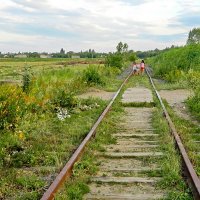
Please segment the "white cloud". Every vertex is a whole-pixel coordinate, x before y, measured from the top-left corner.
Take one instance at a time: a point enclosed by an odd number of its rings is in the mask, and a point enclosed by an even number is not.
[[[135,50],[162,48],[172,45],[172,40],[158,40],[156,36],[168,36],[186,34],[192,26],[188,27],[179,21],[178,16],[182,15],[187,12],[196,12],[200,14],[200,0],[143,0],[139,1],[135,4],[130,0],[70,0],[44,0],[39,2],[34,0],[0,0],[0,30],[5,30],[0,32],[0,44],[4,49],[8,47],[5,46],[5,42],[22,44],[15,48],[26,50],[35,48],[36,51],[43,47],[45,51],[53,51],[66,46],[67,50],[78,50],[92,48],[101,51],[111,51],[115,49],[116,44],[120,41],[127,42]],[[176,38],[177,44],[184,44],[183,37]],[[29,31],[29,35],[23,30],[24,25]],[[12,51],[12,47],[6,51]],[[36,45],[41,43],[41,47]],[[50,41],[52,45],[48,44]]]
[[[6,1],[0,0],[0,10],[7,8],[11,6],[15,5],[12,1],[8,0]]]

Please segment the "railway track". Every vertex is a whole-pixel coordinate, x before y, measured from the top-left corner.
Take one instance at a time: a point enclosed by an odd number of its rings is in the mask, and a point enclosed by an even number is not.
[[[127,105],[134,103],[147,103],[151,104],[153,101],[153,97],[151,91],[146,88],[129,88],[124,93],[122,101],[127,107],[125,109],[126,115],[120,123],[120,130],[115,135],[117,142],[113,145],[106,146],[106,152],[96,154],[100,162],[99,171],[95,177],[91,177],[90,189],[90,193],[84,196],[84,199],[149,199],[159,199],[164,198],[166,194],[164,190],[158,190],[156,186],[157,184],[163,178],[158,174],[161,174],[161,167],[157,161],[162,158],[165,154],[159,150],[159,138],[160,136],[152,126],[151,120],[154,110],[153,106],[149,108],[145,107],[128,107]],[[44,194],[41,200],[53,199],[57,191],[64,181],[71,176],[73,166],[80,157],[84,150],[85,146],[93,135],[94,135],[98,126],[106,115],[115,100],[131,75],[129,74],[107,107],[94,125],[91,130],[64,167]],[[194,199],[200,199],[200,180],[195,171],[172,121],[154,84],[148,71],[146,71],[153,89],[162,107],[164,115],[169,125],[170,129],[183,162],[183,171],[187,181],[193,193]]]

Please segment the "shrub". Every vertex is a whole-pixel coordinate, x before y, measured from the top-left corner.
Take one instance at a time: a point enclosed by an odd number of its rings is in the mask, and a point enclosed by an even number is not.
[[[20,120],[26,110],[25,99],[24,95],[21,89],[15,86],[9,85],[2,85],[0,89],[1,90],[0,99],[0,129],[4,129],[7,128],[11,129],[15,128],[16,123]]]
[[[7,132],[2,134],[1,136],[0,145],[0,166],[9,166],[11,164],[12,160],[11,156],[16,152],[20,151],[22,149],[21,144],[21,143],[18,136],[13,134],[11,131],[7,131]]]
[[[129,56],[129,61],[134,62],[136,61],[137,57],[135,53],[131,53]]]
[[[187,77],[189,87],[192,89],[193,89],[194,95],[187,100],[187,104],[192,113],[196,116],[199,121],[200,119],[200,77],[199,79],[200,75],[200,72],[195,72],[192,70],[190,70]]]
[[[183,78],[183,74],[184,74],[181,70],[175,69],[177,70],[173,70],[169,72],[169,73],[165,75],[165,79],[170,82],[175,82],[179,81]]]
[[[104,83],[102,79],[101,75],[98,71],[97,68],[91,65],[84,71],[83,76],[83,78],[85,82],[89,85],[104,85]]]
[[[106,57],[105,62],[105,66],[110,67],[116,67],[120,69],[122,68],[124,64],[123,55],[118,53],[111,53]]]
[[[72,108],[77,106],[77,102],[78,103],[76,98],[73,92],[70,92],[65,89],[61,88],[62,89],[58,89],[57,92],[57,93],[52,101],[53,104],[60,107]]]
[[[31,80],[31,78],[30,67],[26,66],[24,68],[24,72],[22,80],[22,88],[24,92],[28,93],[30,88]]]

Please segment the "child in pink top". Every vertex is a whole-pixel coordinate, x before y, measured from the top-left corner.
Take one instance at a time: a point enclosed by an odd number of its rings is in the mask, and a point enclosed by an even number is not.
[[[145,64],[143,59],[140,64],[140,70],[142,75],[143,75],[145,67]]]

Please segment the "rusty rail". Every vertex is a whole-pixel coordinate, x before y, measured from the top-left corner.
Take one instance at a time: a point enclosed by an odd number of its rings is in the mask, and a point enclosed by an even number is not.
[[[80,157],[83,152],[86,145],[89,141],[93,135],[95,135],[96,130],[98,126],[101,122],[105,116],[109,111],[113,103],[117,97],[125,83],[126,83],[132,74],[132,72],[131,72],[124,81],[114,96],[100,116],[96,122],[93,126],[88,134],[77,149],[73,154],[67,163],[50,186],[46,192],[43,195],[41,199],[42,200],[50,200],[54,199],[55,194],[58,190],[64,181],[68,178],[69,178],[72,172],[73,167],[75,163]]]
[[[146,68],[146,72],[148,76],[153,88],[162,107],[164,115],[165,116],[171,130],[173,136],[175,140],[177,148],[178,148],[183,162],[184,172],[184,173],[187,178],[188,185],[191,187],[193,195],[195,199],[195,200],[199,200],[200,198],[200,180],[196,173],[190,160],[185,149],[180,137],[176,130],[175,126],[170,117],[167,111],[157,90],[156,89],[155,85],[147,69]]]

